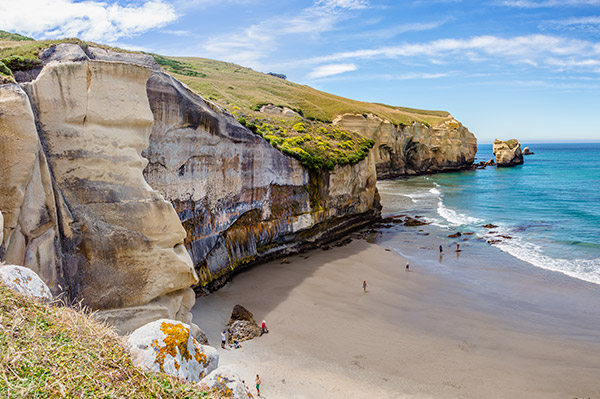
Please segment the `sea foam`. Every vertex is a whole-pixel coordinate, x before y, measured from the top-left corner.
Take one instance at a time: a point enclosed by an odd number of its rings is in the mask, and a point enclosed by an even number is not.
[[[524,240],[520,237],[514,237],[509,240],[503,240],[493,245],[505,252],[521,260],[541,268],[558,272],[583,280],[594,283],[600,284],[600,259],[568,259],[554,258],[544,254],[540,246]]]

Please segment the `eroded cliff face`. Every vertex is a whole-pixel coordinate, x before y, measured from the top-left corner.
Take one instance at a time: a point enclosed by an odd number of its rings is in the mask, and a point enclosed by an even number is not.
[[[374,154],[378,178],[390,178],[405,175],[412,175],[464,169],[469,168],[474,160],[477,149],[477,141],[474,135],[465,127],[461,123],[450,117],[442,123],[435,126],[428,126],[417,122],[410,126],[395,126],[390,122],[373,115],[342,114],[334,119],[333,123],[346,129],[356,131],[364,136],[375,140]]]
[[[102,317],[116,324],[125,332],[157,317],[168,317],[190,323],[191,317],[188,311],[194,303],[194,293],[188,288],[198,281],[190,258],[183,244],[185,233],[171,204],[145,182],[142,172],[147,162],[140,154],[147,146],[153,120],[146,93],[146,82],[151,73],[150,69],[126,63],[86,60],[76,62],[49,62],[34,80],[20,87],[14,84],[0,86],[0,166],[2,173],[0,181],[0,209],[5,215],[4,237],[0,251],[2,260],[32,268],[46,281],[54,293],[65,292],[67,300],[80,301],[91,308],[103,310]]]
[[[143,153],[150,161],[144,173],[147,181],[173,203],[187,232],[186,245],[191,255],[203,286],[209,289],[218,287],[233,272],[244,266],[275,256],[295,252],[323,241],[333,239],[374,219],[379,213],[374,159],[370,157],[357,165],[340,167],[330,172],[309,172],[296,160],[283,154],[261,138],[237,123],[233,117],[214,105],[206,102],[172,77],[160,72],[154,72],[147,85],[154,121],[149,148]]]
[[[190,324],[195,295],[190,286],[216,288],[241,267],[272,257],[301,250],[338,237],[379,217],[374,156],[352,166],[336,167],[334,171],[311,172],[236,122],[232,116],[198,96],[176,80],[163,73],[150,56],[114,53],[70,44],[62,44],[42,53],[43,67],[21,75],[22,84],[0,85],[0,212],[3,222],[0,244],[0,259],[36,270],[55,294],[63,293],[68,301],[79,301],[97,311],[96,316],[114,324],[123,334],[159,318],[175,319]]]

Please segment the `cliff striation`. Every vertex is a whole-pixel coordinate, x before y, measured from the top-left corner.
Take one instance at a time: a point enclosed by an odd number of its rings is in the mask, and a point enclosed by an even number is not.
[[[450,116],[438,122],[432,126],[419,122],[415,122],[410,125],[396,125],[373,114],[357,114],[345,113],[334,118],[333,123],[346,129],[355,131],[368,138],[375,140],[374,154],[378,178],[390,178],[405,175],[412,175],[466,169],[470,168],[474,160],[477,149],[477,139],[467,128]]]
[[[4,221],[0,260],[29,267],[38,273],[54,293],[100,311],[96,315],[127,332],[158,318],[176,319],[190,325],[195,296],[191,286],[217,288],[239,268],[272,257],[301,250],[335,238],[380,216],[374,157],[370,156],[354,165],[337,166],[332,170],[310,171],[237,122],[231,115],[192,92],[182,83],[162,72],[152,57],[64,43],[42,52],[40,67],[18,75],[22,84],[0,84],[0,208]]]
[[[207,102],[171,76],[155,71],[148,82],[147,88],[154,121],[149,147],[144,153],[150,162],[144,172],[147,182],[173,203],[187,232],[186,245],[191,255],[200,278],[201,286],[212,289],[222,284],[231,273],[243,267],[271,257],[295,252],[335,238],[372,220],[379,215],[379,207],[374,160],[372,156],[354,165],[336,166],[333,171],[309,171],[295,159],[285,155],[259,136],[240,125],[233,117],[214,104]]]

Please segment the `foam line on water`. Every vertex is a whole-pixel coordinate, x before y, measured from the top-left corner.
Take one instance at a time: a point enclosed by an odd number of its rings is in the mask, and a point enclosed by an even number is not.
[[[510,240],[503,240],[493,245],[505,252],[523,261],[544,269],[559,272],[578,279],[598,284],[600,284],[600,259],[567,259],[553,258],[544,254],[541,247],[530,242],[525,241],[519,237],[514,237]]]
[[[452,226],[462,226],[479,224],[483,222],[483,220],[478,218],[457,212],[455,210],[445,207],[442,201],[438,201],[437,213],[443,218]]]

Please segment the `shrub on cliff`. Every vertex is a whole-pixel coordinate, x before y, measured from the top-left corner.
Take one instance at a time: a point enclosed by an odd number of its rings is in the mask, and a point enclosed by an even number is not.
[[[266,119],[253,121],[252,125],[256,125],[256,133],[262,136],[274,147],[288,155],[298,159],[307,168],[313,170],[327,169],[332,170],[337,165],[357,164],[368,155],[369,149],[373,147],[375,141],[365,138],[357,133],[344,130],[334,126],[317,122],[304,121],[300,122],[281,120],[276,124]],[[252,118],[250,115],[245,118]]]
[[[85,312],[65,307],[55,307],[35,302],[25,296],[15,293],[0,282],[0,398],[54,398],[75,397],[100,398],[217,398],[216,394],[202,391],[194,384],[184,382],[165,374],[144,372],[133,366],[130,357],[121,338],[117,336],[112,328],[92,320]]]
[[[14,81],[14,77],[11,70],[1,61],[0,62],[0,84],[13,83]]]
[[[28,70],[36,67],[41,65],[41,61],[37,58],[28,57],[17,55],[13,55],[0,59],[3,64],[11,70],[14,71]]]

